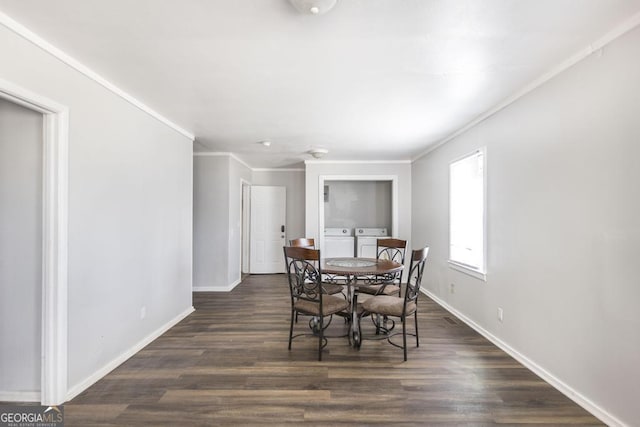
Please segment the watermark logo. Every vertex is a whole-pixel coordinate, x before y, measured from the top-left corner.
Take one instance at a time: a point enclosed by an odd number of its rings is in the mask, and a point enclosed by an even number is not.
[[[12,405],[14,406],[0,406],[0,427],[64,427],[64,410],[63,406],[42,406],[38,405],[26,406]]]

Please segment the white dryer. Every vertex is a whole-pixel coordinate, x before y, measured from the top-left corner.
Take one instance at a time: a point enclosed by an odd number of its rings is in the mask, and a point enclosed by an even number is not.
[[[354,244],[355,242],[352,229],[348,228],[325,228],[324,233],[324,249],[321,254],[322,258],[345,257],[354,257]]]
[[[377,258],[376,247],[377,249],[377,240],[383,238],[389,238],[387,228],[356,228],[356,238],[357,256],[367,258]]]

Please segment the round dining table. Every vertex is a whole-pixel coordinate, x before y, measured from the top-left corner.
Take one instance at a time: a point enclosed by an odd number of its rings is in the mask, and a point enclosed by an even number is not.
[[[357,317],[357,296],[358,278],[395,273],[405,268],[402,264],[390,260],[373,258],[347,257],[340,257],[338,258],[327,258],[322,261],[321,268],[322,273],[334,276],[344,277],[347,288],[347,296],[350,303],[351,319],[349,338],[351,345],[355,347],[359,347],[361,343],[361,335],[359,323]]]

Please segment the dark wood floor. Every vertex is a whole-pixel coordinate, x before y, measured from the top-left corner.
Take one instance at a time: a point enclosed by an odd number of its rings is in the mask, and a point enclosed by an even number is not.
[[[364,341],[361,350],[351,349],[346,338],[330,338],[321,363],[317,361],[317,338],[301,337],[294,340],[291,352],[287,348],[289,317],[288,290],[284,275],[249,276],[231,293],[199,293],[194,295],[194,313],[65,406],[66,426],[201,425],[311,424],[404,425],[565,425],[602,425],[599,421],[426,297],[422,296],[419,304],[420,348],[410,345],[408,362],[403,362],[402,351],[383,341]],[[343,319],[335,319],[329,330],[338,336],[344,329]],[[301,332],[309,328],[302,319],[295,328]],[[366,332],[371,332],[371,324],[366,322]]]

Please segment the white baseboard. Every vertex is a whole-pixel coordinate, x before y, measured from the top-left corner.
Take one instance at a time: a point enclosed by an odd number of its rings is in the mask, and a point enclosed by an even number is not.
[[[68,391],[66,400],[69,401],[91,386],[127,360],[178,323],[196,310],[191,306],[187,309],[156,330],[129,349],[81,382],[71,387]]]
[[[421,291],[443,308],[448,311],[494,344],[551,385],[566,396],[606,424],[611,427],[623,427],[627,425],[608,412],[597,405],[585,396],[550,373],[523,354],[519,352],[472,320],[451,306],[446,302],[425,288],[421,288]]]
[[[31,392],[24,392],[4,391],[0,391],[0,401],[9,402],[40,402],[41,398],[41,393],[37,391]]]
[[[237,280],[230,284],[231,285],[217,287],[219,286],[194,286],[193,288],[193,292],[229,292],[234,289],[237,285],[241,283],[241,279],[237,279]]]

